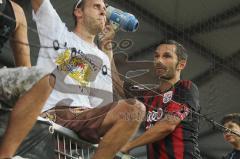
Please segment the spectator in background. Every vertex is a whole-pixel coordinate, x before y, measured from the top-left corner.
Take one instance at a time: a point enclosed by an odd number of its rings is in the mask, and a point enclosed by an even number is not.
[[[223,157],[223,159],[240,159],[240,137],[236,135],[226,131],[223,136],[225,141],[232,145],[233,149],[233,150]],[[221,123],[227,128],[231,130],[240,135],[240,114],[238,113],[234,113],[232,114],[228,114],[224,116]]]

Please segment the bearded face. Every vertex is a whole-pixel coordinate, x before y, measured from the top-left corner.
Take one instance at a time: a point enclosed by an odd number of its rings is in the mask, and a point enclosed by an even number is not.
[[[164,79],[169,80],[173,79],[176,75],[178,63],[178,59],[176,53],[175,54],[176,48],[176,46],[174,45],[162,44],[156,49],[154,57],[154,62],[156,75],[160,78]]]

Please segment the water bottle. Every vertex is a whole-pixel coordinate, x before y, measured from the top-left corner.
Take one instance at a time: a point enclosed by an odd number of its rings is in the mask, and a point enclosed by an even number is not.
[[[139,23],[135,16],[129,13],[125,12],[122,11],[111,6],[108,6],[106,10],[107,18],[110,22],[119,28],[123,31],[130,32],[135,32],[137,30]]]

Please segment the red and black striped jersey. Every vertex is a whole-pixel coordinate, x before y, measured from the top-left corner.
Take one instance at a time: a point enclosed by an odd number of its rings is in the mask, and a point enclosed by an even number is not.
[[[147,145],[148,159],[200,159],[200,152],[198,148],[199,117],[193,111],[200,112],[199,98],[199,94],[197,86],[189,80],[180,80],[170,89],[158,95],[151,93],[146,93],[142,99],[147,109],[146,122],[145,124],[146,130],[152,127],[155,123],[163,118],[167,114],[171,114],[172,117],[177,117],[181,119],[180,123],[172,133],[167,136],[162,140]]]

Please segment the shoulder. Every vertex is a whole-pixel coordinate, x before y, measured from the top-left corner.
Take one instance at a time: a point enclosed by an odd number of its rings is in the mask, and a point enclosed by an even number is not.
[[[23,10],[21,6],[16,3],[12,1],[10,1],[12,5],[14,12],[16,20],[16,29],[19,25],[20,24],[24,24],[25,26],[26,22],[26,18]]]
[[[19,12],[19,11],[22,12],[23,12],[23,11],[22,7],[18,4],[16,2],[10,1],[13,7],[13,10]]]
[[[183,80],[179,81],[175,88],[174,95],[174,100],[178,101],[180,103],[184,103],[188,104],[191,108],[198,111],[199,109],[200,111],[199,98],[199,92],[197,87],[196,84],[189,80]]]
[[[24,12],[21,6],[18,4],[12,1],[10,1],[11,3],[16,16],[25,16]]]
[[[198,88],[195,83],[194,83],[190,80],[180,80],[177,86],[176,85],[175,94],[178,98],[184,98],[184,100],[198,100],[199,98],[199,92]]]
[[[190,90],[197,91],[198,93],[198,88],[196,84],[190,80],[180,80],[179,83],[178,87],[179,87],[184,90]]]

